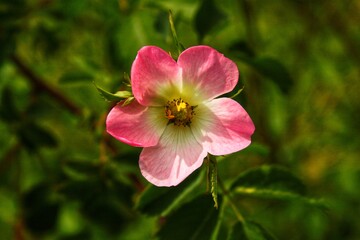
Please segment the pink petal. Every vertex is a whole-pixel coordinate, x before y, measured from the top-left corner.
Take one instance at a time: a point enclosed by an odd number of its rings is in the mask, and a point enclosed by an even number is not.
[[[167,100],[179,96],[179,92],[181,87],[181,70],[171,56],[163,50],[154,46],[145,46],[139,50],[137,56],[132,65],[131,74],[132,91],[139,103],[146,106],[160,106],[165,104]]]
[[[223,55],[212,48],[207,46],[196,46],[187,49],[178,57],[178,65],[183,69],[182,78],[183,78],[184,92],[190,91],[193,92],[192,99],[187,101],[198,103],[204,100],[212,99],[218,96],[231,91],[237,85],[239,74],[238,69],[235,63]]]
[[[251,136],[255,130],[255,127],[250,117],[240,104],[233,100],[228,98],[217,98],[203,105],[199,105],[196,112],[196,118],[191,125],[194,135],[198,142],[202,144],[208,153],[215,155],[221,155],[233,153],[246,148],[251,142]]]
[[[120,103],[113,108],[108,115],[106,121],[106,126],[107,132],[117,139],[132,146],[148,147],[157,145],[168,121],[164,116],[164,108],[160,107],[145,107],[141,105],[135,100],[128,105],[124,106]]]
[[[159,145],[154,147],[144,148],[141,154],[139,163],[142,174],[148,181],[157,186],[176,186],[195,170],[201,166],[203,161],[207,154],[203,148],[195,139],[189,127],[176,126],[172,125],[168,125],[160,141]]]

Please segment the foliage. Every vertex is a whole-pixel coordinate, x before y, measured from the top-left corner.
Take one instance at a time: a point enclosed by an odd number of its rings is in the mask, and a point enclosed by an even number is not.
[[[112,1],[82,0],[5,0],[0,3],[0,233],[1,239],[255,239],[359,239],[360,227],[358,219],[360,193],[359,138],[360,103],[359,92],[360,37],[358,31],[360,4],[356,1],[317,1],[177,0],[126,0]],[[156,45],[171,52],[175,59],[181,49],[198,44],[210,45],[237,63],[240,70],[240,83],[229,95],[242,104],[255,122],[256,129],[251,146],[244,151],[204,162],[204,166],[175,188],[159,188],[149,185],[141,176],[137,162],[140,149],[127,146],[111,138],[105,131],[105,118],[110,108],[119,100],[125,104],[132,100],[128,76],[123,72],[129,72],[137,51],[144,45]],[[168,20],[170,8],[172,13],[171,28]],[[176,28],[177,38],[172,37]]]

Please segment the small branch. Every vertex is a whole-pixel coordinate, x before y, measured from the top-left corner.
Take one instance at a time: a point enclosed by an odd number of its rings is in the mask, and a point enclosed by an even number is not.
[[[59,91],[53,87],[47,84],[45,80],[42,79],[35,75],[33,71],[24,64],[17,56],[13,55],[10,57],[12,61],[21,73],[21,74],[27,78],[34,88],[34,89],[38,91],[45,92],[67,109],[69,111],[76,115],[81,115],[83,111]]]
[[[25,240],[25,229],[23,221],[23,219],[20,215],[15,221],[14,225],[13,223],[14,240]]]

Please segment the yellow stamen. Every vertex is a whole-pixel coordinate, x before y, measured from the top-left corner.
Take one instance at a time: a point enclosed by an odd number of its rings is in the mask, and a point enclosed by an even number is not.
[[[177,102],[176,105],[178,113],[179,112],[184,109],[186,109],[186,103],[182,101],[181,102]]]
[[[168,101],[165,107],[165,117],[169,120],[169,124],[172,123],[177,126],[190,126],[191,122],[192,119],[195,114],[193,109],[196,107],[192,106],[191,106],[186,102],[180,98],[178,99],[173,99],[172,101]]]

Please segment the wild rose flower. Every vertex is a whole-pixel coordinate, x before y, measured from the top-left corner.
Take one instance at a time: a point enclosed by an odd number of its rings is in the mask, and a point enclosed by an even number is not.
[[[208,153],[215,155],[222,155],[236,152],[248,146],[251,142],[251,136],[255,129],[253,122],[247,113],[240,104],[229,98],[215,98],[234,89],[238,81],[238,69],[235,63],[212,48],[207,46],[197,46],[189,48],[182,52],[178,58],[177,63],[166,51],[154,46],[144,46],[138,53],[132,65],[131,74],[132,89],[135,100],[128,105],[124,106],[120,103],[113,108],[107,116],[106,125],[108,133],[117,139],[132,146],[143,147],[139,161],[141,173],[148,181],[158,186],[168,186],[177,185],[195,170],[200,167]]]

